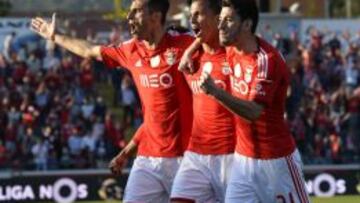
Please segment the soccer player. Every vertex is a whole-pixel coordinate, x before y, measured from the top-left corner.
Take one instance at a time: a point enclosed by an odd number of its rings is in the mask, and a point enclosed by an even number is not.
[[[219,26],[219,36],[221,44],[227,46],[227,58],[234,72],[231,77],[232,89],[232,95],[217,86],[209,73],[203,73],[201,80],[202,89],[236,114],[236,130],[237,140],[233,165],[225,199],[226,203],[267,202],[309,202],[308,195],[305,188],[302,172],[302,162],[298,151],[284,119],[284,111],[286,94],[289,83],[289,74],[284,60],[277,50],[265,41],[254,34],[257,26],[259,15],[255,0],[223,0]]]
[[[202,41],[201,49],[196,53],[194,65],[196,71],[191,75],[186,75],[186,79],[193,92],[193,107],[194,115],[193,126],[188,149],[185,153],[182,162],[175,178],[171,194],[171,199],[173,203],[211,202],[224,202],[224,199],[228,177],[230,173],[235,145],[235,132],[233,116],[230,112],[213,98],[205,94],[201,89],[199,85],[200,76],[204,72],[210,74],[214,79],[217,86],[225,91],[230,91],[230,78],[231,70],[229,65],[226,61],[226,53],[224,48],[220,46],[217,27],[218,23],[218,19],[221,9],[221,0],[193,0],[191,6],[191,25],[194,32]]]
[[[131,170],[125,191],[124,202],[168,202],[172,183],[191,132],[192,114],[191,92],[182,73],[176,69],[183,51],[193,42],[193,37],[186,35],[182,35],[174,31],[166,32],[165,27],[166,16],[169,6],[168,0],[133,0],[127,17],[133,38],[121,45],[108,47],[93,45],[86,41],[65,36],[55,32],[55,15],[50,23],[41,18],[32,19],[32,28],[42,36],[54,42],[80,56],[86,57],[99,58],[109,67],[123,67],[131,72],[141,99],[144,115],[144,123],[136,134],[130,145],[111,162],[112,170],[118,172],[128,151],[138,145],[138,155]]]

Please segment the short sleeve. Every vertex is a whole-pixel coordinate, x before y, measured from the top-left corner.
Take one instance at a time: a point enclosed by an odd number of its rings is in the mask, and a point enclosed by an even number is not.
[[[286,69],[286,65],[284,61],[278,55],[274,54],[268,61],[264,67],[259,65],[258,69],[257,74],[254,81],[251,85],[249,99],[263,105],[267,106],[273,102],[274,97],[280,89],[277,87],[281,84],[282,78],[287,77],[286,72],[283,70]]]
[[[127,64],[128,59],[127,59],[125,50],[124,49],[123,45],[117,47],[116,46],[112,46],[106,47],[108,46],[102,46],[100,50],[103,62],[106,63],[104,64],[110,68],[113,68],[121,66],[122,67],[128,67]]]

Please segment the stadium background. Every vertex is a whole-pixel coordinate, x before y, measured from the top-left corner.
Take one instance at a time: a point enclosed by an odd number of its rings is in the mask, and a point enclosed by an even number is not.
[[[106,169],[109,160],[126,144],[142,121],[137,93],[128,73],[122,70],[107,70],[100,62],[81,59],[31,33],[28,28],[31,17],[38,15],[49,16],[54,12],[58,12],[60,32],[79,37],[101,44],[117,44],[129,38],[124,17],[130,1],[118,0],[46,0],[0,0],[0,184],[0,202],[69,202],[120,198],[126,181],[127,169],[122,177],[112,177]],[[359,55],[360,39],[360,1],[354,0],[260,0],[262,15],[258,33],[281,51],[286,58],[292,75],[292,83],[288,93],[287,112],[290,127],[302,154],[305,165],[306,186],[312,196],[328,197],[315,200],[319,202],[360,202],[360,120],[359,116],[360,82],[360,59]],[[187,0],[170,0],[171,6],[169,17],[169,24],[187,25],[186,17],[188,13]],[[127,165],[131,168],[131,159]]]

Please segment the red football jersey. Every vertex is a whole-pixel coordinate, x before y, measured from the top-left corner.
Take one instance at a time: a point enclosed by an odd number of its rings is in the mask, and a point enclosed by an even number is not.
[[[155,50],[150,50],[146,48],[142,41],[133,38],[117,47],[102,47],[101,52],[103,60],[109,67],[123,67],[129,70],[132,75],[141,99],[144,116],[144,122],[141,128],[141,140],[138,147],[138,155],[158,157],[172,157],[181,156],[187,146],[191,131],[192,111],[192,103],[191,92],[182,73],[177,70],[177,67],[184,50],[193,42],[193,37],[186,34],[181,34],[171,31],[165,34],[158,46]]]
[[[233,153],[235,146],[235,135],[234,116],[224,107],[213,98],[205,94],[200,87],[199,81],[202,73],[205,72],[209,73],[217,85],[229,92],[231,91],[230,80],[231,69],[229,65],[226,61],[226,53],[224,49],[220,49],[214,54],[210,54],[200,51],[199,55],[194,60],[198,63],[197,72],[192,75],[187,75],[186,78],[193,93],[193,108],[194,116],[192,132],[188,150],[201,154],[216,154],[214,155]]]
[[[256,102],[264,107],[263,111],[258,120],[252,123],[244,119],[239,116],[235,116],[236,124],[236,133],[237,137],[236,150],[239,153],[250,157],[264,159],[269,159],[281,157],[291,154],[295,148],[295,143],[284,118],[286,96],[289,83],[289,74],[286,63],[278,51],[262,39],[258,39],[259,43],[259,52],[251,54],[240,54],[235,48],[231,47],[227,49],[227,58],[233,69],[233,73],[231,77],[231,83],[233,95],[244,100]]]

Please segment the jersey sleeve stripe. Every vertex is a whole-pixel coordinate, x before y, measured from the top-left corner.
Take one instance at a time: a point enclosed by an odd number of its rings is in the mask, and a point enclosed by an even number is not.
[[[257,59],[258,68],[258,72],[257,76],[258,78],[262,78],[263,70],[262,71],[263,65],[263,57],[261,51],[258,55],[258,61]]]
[[[264,70],[262,77],[263,78],[267,78],[268,76],[268,64],[269,60],[268,55],[265,51],[264,49],[260,48],[260,52],[263,54],[264,60],[264,65],[263,72]]]

